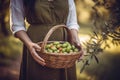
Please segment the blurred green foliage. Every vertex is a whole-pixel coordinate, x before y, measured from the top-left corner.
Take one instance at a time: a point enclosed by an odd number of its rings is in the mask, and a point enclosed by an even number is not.
[[[8,36],[10,37],[7,37],[0,39],[0,57],[5,58],[15,59],[19,56],[20,56],[22,44],[19,40],[16,39],[12,36]]]
[[[2,59],[16,59],[20,54],[22,50],[21,49],[22,44],[17,38],[16,40],[12,34],[11,35],[9,20],[9,10],[10,0],[0,0],[0,58],[1,60],[0,61],[2,61]]]

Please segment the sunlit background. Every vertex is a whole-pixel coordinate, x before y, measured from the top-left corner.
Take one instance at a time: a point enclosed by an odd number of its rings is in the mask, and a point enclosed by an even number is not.
[[[0,80],[18,80],[20,65],[21,58],[22,52],[22,45],[21,41],[15,38],[14,37],[11,32],[9,28],[9,11],[7,8],[4,12],[5,15],[2,15],[2,13],[0,13],[0,20],[4,19],[1,16],[1,15],[4,16],[5,25],[8,32],[8,35],[4,35],[3,32],[4,31],[2,27],[2,25],[0,25]],[[77,62],[77,66],[76,64],[77,70],[77,79],[80,80],[120,80],[120,46],[115,46],[109,42],[110,46],[110,48],[108,48],[102,53],[97,55],[99,60],[99,64],[96,63],[95,60],[91,60],[91,63],[88,67],[87,65],[85,69],[81,74],[80,71],[81,67],[83,66],[82,63],[83,62]],[[76,6],[78,22],[80,26],[79,35],[81,45],[82,43],[83,49],[85,49],[83,43],[84,42],[88,41],[90,38],[89,34],[90,35],[92,31],[93,22],[92,20],[92,16],[94,16],[92,8],[93,5],[94,7],[94,2],[91,0],[75,0],[76,4]],[[101,7],[99,10],[100,14],[105,16],[105,18],[106,18],[109,12],[103,8]],[[8,1],[10,0],[6,0],[6,4]],[[1,7],[4,4],[0,4]],[[1,22],[0,24],[2,24]],[[84,52],[85,54],[85,51]]]
[[[115,46],[110,42],[109,41],[110,47],[111,48],[107,48],[103,53],[97,55],[99,59],[99,64],[96,63],[95,60],[90,60],[92,61],[90,65],[86,67],[84,71],[81,74],[80,71],[81,67],[83,66],[82,62],[78,62],[77,65],[77,74],[78,80],[120,80],[120,69],[119,71],[120,63],[119,65],[120,57],[120,46]],[[80,27],[79,36],[81,44],[84,42],[88,41],[90,38],[89,34],[90,35],[92,31],[92,26],[93,26],[91,18],[95,15],[91,12],[93,12],[92,7],[95,4],[91,1],[93,0],[76,0],[76,4],[78,17],[78,20],[80,24]],[[102,15],[104,15],[104,18],[108,18],[107,17],[109,13],[107,10],[102,7],[98,9],[99,13]]]

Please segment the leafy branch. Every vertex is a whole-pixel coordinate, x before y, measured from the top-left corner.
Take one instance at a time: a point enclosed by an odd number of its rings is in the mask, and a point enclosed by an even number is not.
[[[85,45],[86,51],[82,60],[81,60],[83,63],[83,65],[80,71],[81,73],[85,68],[86,66],[90,65],[91,60],[93,59],[97,62],[95,63],[99,63],[99,59],[97,58],[97,54],[102,53],[107,47],[110,48],[110,46],[108,42],[109,41],[114,45],[118,46],[119,44],[120,46],[120,21],[119,23],[120,19],[119,21],[120,17],[120,6],[117,4],[119,3],[118,0],[114,0],[117,2],[114,2],[114,5],[111,1],[111,3],[107,1],[109,0],[93,0],[95,4],[92,8],[94,12],[93,21],[93,31],[91,35],[90,36],[90,40],[87,41],[83,43]],[[104,16],[105,15],[101,16],[98,11],[99,7],[101,7],[101,6],[105,8],[110,11],[108,19],[105,19]],[[112,5],[107,5],[110,4]],[[104,47],[103,45],[104,43]]]

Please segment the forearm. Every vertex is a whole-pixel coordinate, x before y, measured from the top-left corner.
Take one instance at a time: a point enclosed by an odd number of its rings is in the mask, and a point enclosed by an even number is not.
[[[21,40],[27,47],[29,50],[31,54],[34,59],[35,60],[40,64],[44,66],[45,64],[45,60],[39,56],[36,52],[36,51],[40,51],[41,49],[40,45],[39,47],[38,44],[32,42],[29,37],[25,31],[22,30],[17,32],[16,31],[15,36]]]
[[[19,31],[15,33],[15,37],[19,38],[28,48],[29,46],[32,42],[25,31],[21,30],[22,31]]]
[[[78,35],[78,31],[75,29],[71,29],[72,37],[73,39],[78,40],[79,39]]]
[[[74,29],[71,29],[72,37],[73,42],[76,46],[77,47],[81,49],[81,46],[78,34],[78,30]]]

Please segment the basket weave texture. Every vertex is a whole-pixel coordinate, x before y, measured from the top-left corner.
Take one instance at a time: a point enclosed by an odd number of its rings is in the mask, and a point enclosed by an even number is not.
[[[49,43],[55,42],[53,41],[48,41],[48,40],[50,36],[56,29],[60,28],[64,28],[67,32],[67,37],[69,38],[68,41],[70,44],[73,44],[71,32],[65,25],[58,25],[54,26],[49,30],[44,39],[42,42],[38,42],[39,46],[41,46],[41,50],[42,51],[38,52],[39,56],[43,58],[45,61],[47,67],[54,68],[67,68],[71,67],[75,64],[76,60],[78,60],[82,55],[81,47],[78,52],[73,52],[66,54],[62,53],[58,54],[60,53],[51,53],[47,52],[46,54],[45,50],[45,46]],[[66,41],[59,41],[60,43],[64,43]]]

